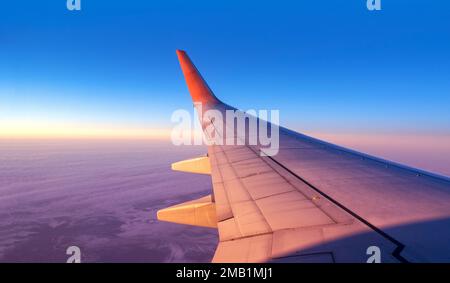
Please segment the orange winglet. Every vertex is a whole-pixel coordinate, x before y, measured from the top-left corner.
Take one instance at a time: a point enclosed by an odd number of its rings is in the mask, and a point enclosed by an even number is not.
[[[215,96],[197,69],[188,56],[185,51],[181,50],[176,50],[176,51],[181,67],[183,73],[191,96],[194,103],[218,103],[219,101]]]

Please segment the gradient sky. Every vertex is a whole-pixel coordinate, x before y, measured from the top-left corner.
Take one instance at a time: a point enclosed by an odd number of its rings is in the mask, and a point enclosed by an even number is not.
[[[242,109],[280,109],[280,124],[302,131],[311,132],[425,133],[429,135],[449,135],[450,129],[450,2],[445,0],[424,1],[398,0],[382,0],[382,11],[372,12],[366,10],[366,0],[272,1],[117,1],[82,0],[82,12],[73,12],[66,10],[66,0],[44,1],[5,1],[0,11],[0,129],[19,132],[43,126],[60,131],[73,127],[139,130],[145,128],[162,129],[171,127],[170,114],[178,108],[190,109],[191,103],[174,50],[185,48],[217,96],[226,102]]]

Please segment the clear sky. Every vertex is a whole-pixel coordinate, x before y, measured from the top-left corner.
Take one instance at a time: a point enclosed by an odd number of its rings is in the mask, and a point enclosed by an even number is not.
[[[297,130],[309,132],[365,132],[450,134],[450,0],[382,0],[382,11],[371,12],[366,9],[366,0],[262,1],[118,1],[82,0],[82,11],[74,12],[66,10],[66,0],[40,1],[3,1],[0,12],[0,128],[3,132],[40,131],[46,127],[51,130],[71,133],[76,128],[126,129],[130,131],[171,128],[170,115],[178,108],[190,109],[191,103],[175,53],[176,48],[187,51],[217,96],[226,102],[242,109],[279,109],[281,124]]]

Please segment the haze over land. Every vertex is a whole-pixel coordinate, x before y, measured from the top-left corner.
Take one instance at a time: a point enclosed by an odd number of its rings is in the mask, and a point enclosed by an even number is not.
[[[167,140],[147,140],[67,139],[0,139],[0,261],[14,261],[65,262],[68,256],[64,253],[68,247],[73,245],[80,246],[82,253],[82,262],[132,262],[211,261],[217,242],[217,231],[210,229],[160,222],[156,220],[156,210],[211,193],[211,181],[209,176],[190,174],[170,171],[170,163],[206,153],[206,148],[202,146],[174,146]],[[450,175],[449,139],[445,137],[439,140],[423,137],[395,139],[388,136],[369,135],[365,136],[321,134],[315,136],[392,160],[438,173]]]
[[[82,262],[125,262],[210,261],[216,246],[217,236],[216,230],[160,222],[156,220],[156,213],[158,209],[210,194],[211,182],[209,177],[170,171],[170,163],[183,159],[203,154],[206,149],[197,147],[175,147],[159,141],[29,140],[0,140],[0,261],[66,262],[66,249],[73,245],[81,247]]]

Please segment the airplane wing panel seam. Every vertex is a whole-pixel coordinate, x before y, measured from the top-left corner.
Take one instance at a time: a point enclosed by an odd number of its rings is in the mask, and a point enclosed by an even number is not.
[[[360,221],[379,234],[396,245],[398,247],[394,251],[392,255],[396,258],[401,262],[409,262],[405,258],[401,256],[401,252],[405,247],[405,245],[389,235],[360,216],[340,203],[311,184],[282,164],[275,159],[270,156],[266,157],[300,180],[311,188],[348,213]]]

